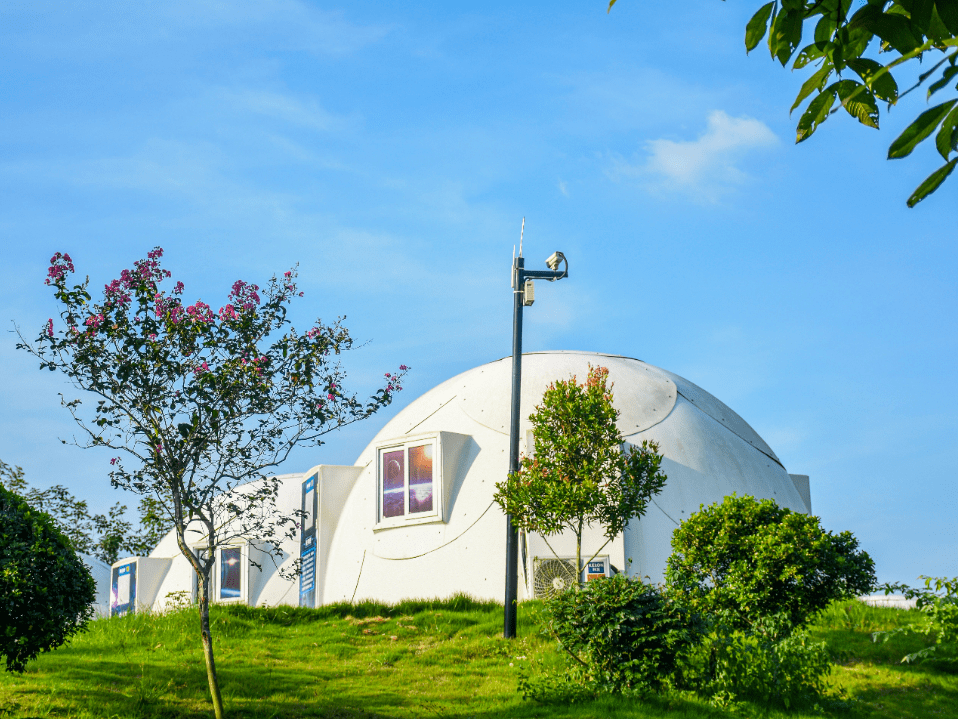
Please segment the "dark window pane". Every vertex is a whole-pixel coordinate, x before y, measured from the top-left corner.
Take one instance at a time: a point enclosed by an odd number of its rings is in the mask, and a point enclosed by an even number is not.
[[[220,561],[220,599],[237,598],[241,596],[241,585],[242,553],[241,548],[226,548],[221,550]]]
[[[409,513],[417,513],[433,511],[433,444],[409,447]]]
[[[384,493],[383,498],[383,517],[395,517],[404,515],[404,503],[403,492],[401,488],[400,490]]]
[[[383,489],[386,491],[397,489],[402,489],[404,485],[404,453],[402,449],[383,453]]]
[[[382,480],[383,484],[382,491],[383,517],[396,517],[405,515],[404,497],[405,479],[404,467],[405,463],[405,451],[401,449],[382,453]]]

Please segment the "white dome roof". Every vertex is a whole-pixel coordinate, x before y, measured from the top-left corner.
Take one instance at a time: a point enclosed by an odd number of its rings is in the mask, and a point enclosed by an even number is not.
[[[575,375],[583,381],[590,365],[607,367],[613,388],[613,404],[620,413],[618,425],[625,439],[634,445],[650,439],[658,442],[668,480],[663,492],[655,497],[645,516],[630,523],[624,538],[623,559],[630,574],[661,580],[673,530],[692,513],[733,493],[771,499],[794,511],[808,511],[804,500],[772,449],[745,420],[717,398],[686,379],[642,361],[618,355],[575,351],[531,352],[523,355],[520,413],[522,440],[531,426],[528,418],[550,383]],[[376,445],[401,436],[434,431],[449,431],[476,438],[486,460],[477,459],[463,479],[460,497],[454,512],[470,525],[487,508],[495,483],[507,474],[511,391],[512,357],[507,357],[467,371],[444,382],[411,403],[380,431],[356,462],[365,466],[374,458]],[[410,537],[411,546],[430,548],[432,543]]]
[[[558,379],[567,379],[574,374],[584,380],[589,365],[607,367],[613,388],[613,404],[620,413],[617,425],[625,438],[645,431],[665,420],[673,410],[679,395],[699,410],[781,466],[781,462],[765,441],[737,413],[711,394],[682,377],[634,358],[610,354],[575,351],[523,353],[520,417],[525,425],[549,384]],[[500,433],[509,435],[512,360],[510,356],[467,371],[441,384],[409,405],[378,434],[377,438],[397,435],[396,430],[409,423],[415,428],[440,407],[453,402],[469,417],[477,423]]]

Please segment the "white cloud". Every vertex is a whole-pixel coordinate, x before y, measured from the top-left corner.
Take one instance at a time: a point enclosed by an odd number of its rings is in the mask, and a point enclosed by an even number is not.
[[[318,131],[338,130],[348,126],[352,122],[356,122],[356,118],[349,120],[328,112],[315,100],[308,98],[301,100],[292,96],[269,91],[245,90],[237,92],[222,90],[220,96],[236,108],[243,109],[291,124]]]
[[[745,155],[753,150],[771,147],[778,143],[778,137],[761,121],[745,116],[734,119],[719,109],[708,114],[706,131],[693,141],[677,141],[669,139],[656,139],[646,143],[647,156],[644,161],[632,164],[619,160],[611,172],[613,176],[643,179],[646,188],[654,192],[681,192],[707,202],[716,202],[725,193],[749,179],[749,175],[738,167]]]
[[[559,178],[557,186],[559,191],[563,196],[568,197],[570,196],[566,182],[560,179]]]

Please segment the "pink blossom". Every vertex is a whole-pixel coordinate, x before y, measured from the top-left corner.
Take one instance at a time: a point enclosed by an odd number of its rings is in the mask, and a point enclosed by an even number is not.
[[[193,370],[194,376],[198,376],[203,374],[209,371],[209,367],[204,360],[198,367]]]
[[[387,378],[390,378],[391,376],[391,374],[387,372],[384,376]]]
[[[104,287],[104,295],[108,304],[116,301],[122,304],[127,304],[131,301],[131,297],[127,291],[128,288],[122,280],[114,279],[112,282]]]
[[[254,309],[260,302],[260,297],[258,294],[259,287],[254,284],[249,284],[241,280],[237,280],[233,285],[228,299],[237,304],[247,311]]]
[[[331,383],[330,386],[331,389],[335,390],[337,387],[336,383]]]
[[[173,293],[177,295],[181,295],[184,290],[184,284],[182,281],[178,281],[174,288]]]
[[[335,401],[335,396],[331,393],[327,395],[327,399],[330,401]]]
[[[392,384],[388,384],[387,386],[387,390],[390,391],[391,391],[395,388],[394,387]]]
[[[401,370],[399,371],[404,371],[408,370],[408,367],[405,365],[400,365],[399,369]]]
[[[54,335],[53,326],[53,322],[52,318],[48,320],[46,331],[47,335],[52,338]]]
[[[111,458],[110,463],[111,465],[115,465],[119,458],[114,457],[116,458]]]
[[[48,269],[48,276],[44,284],[51,285],[51,279],[53,284],[57,284],[63,280],[68,272],[73,273],[75,269],[69,254],[57,252],[50,260],[50,266]]]

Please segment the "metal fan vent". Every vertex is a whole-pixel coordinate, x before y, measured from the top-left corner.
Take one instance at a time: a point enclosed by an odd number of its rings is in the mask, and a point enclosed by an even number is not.
[[[575,585],[577,581],[574,562],[555,558],[539,560],[536,565],[533,580],[534,597],[542,599],[550,599],[562,593]]]

